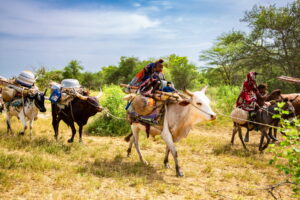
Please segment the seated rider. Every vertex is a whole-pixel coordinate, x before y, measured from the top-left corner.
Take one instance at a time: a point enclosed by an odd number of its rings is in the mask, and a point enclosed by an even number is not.
[[[243,84],[242,90],[236,102],[236,107],[238,107],[250,113],[251,118],[254,118],[255,113],[257,105],[258,105],[257,102],[258,89],[256,83],[256,77],[257,73],[255,72],[249,72]]]
[[[140,71],[133,79],[129,84],[131,86],[138,86],[141,93],[146,96],[151,96],[154,92],[154,91],[158,89],[160,85],[162,80],[165,80],[164,74],[162,72],[163,68],[163,64],[161,63],[165,62],[161,59],[157,61],[149,64]]]
[[[265,105],[265,101],[267,100],[268,96],[267,89],[267,85],[265,84],[261,84],[256,88],[258,88],[257,99],[257,104],[261,107]]]
[[[173,87],[171,82],[168,81],[166,86],[164,87],[163,87],[162,91],[165,92],[177,92],[177,90]]]

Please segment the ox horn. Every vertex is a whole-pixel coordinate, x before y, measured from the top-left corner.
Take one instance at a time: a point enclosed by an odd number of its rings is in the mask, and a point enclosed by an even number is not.
[[[205,93],[208,87],[208,85],[207,85],[202,89],[200,90],[204,93]]]
[[[185,88],[184,89],[184,93],[185,93],[191,97],[194,95],[193,93]]]
[[[95,97],[99,100],[103,93],[101,88],[100,87],[100,91],[99,94]]]
[[[77,97],[82,100],[86,101],[88,98],[88,97],[82,95],[77,92],[75,92],[76,97]]]

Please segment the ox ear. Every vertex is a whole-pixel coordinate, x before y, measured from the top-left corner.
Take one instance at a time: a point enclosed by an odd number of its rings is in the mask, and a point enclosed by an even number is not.
[[[205,86],[205,87],[201,89],[201,92],[205,93],[208,87],[208,85]]]
[[[179,102],[179,105],[182,106],[186,106],[192,102],[189,100],[181,100],[183,101]]]

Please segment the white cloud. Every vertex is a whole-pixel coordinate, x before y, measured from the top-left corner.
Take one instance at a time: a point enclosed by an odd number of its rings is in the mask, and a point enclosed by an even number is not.
[[[63,9],[47,9],[40,5],[31,3],[27,4],[20,1],[15,1],[5,4],[0,4],[0,32],[7,34],[22,36],[58,37],[97,37],[107,35],[126,35],[135,34],[146,29],[156,27],[161,23],[157,20],[153,20],[145,15],[122,11],[96,10],[85,10]]]

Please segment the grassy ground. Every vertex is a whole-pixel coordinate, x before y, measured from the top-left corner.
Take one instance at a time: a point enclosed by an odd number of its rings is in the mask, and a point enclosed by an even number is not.
[[[99,137],[84,135],[82,144],[78,144],[78,134],[73,144],[68,144],[67,139],[72,135],[67,126],[61,123],[59,141],[54,141],[49,110],[45,115],[41,115],[34,125],[34,136],[30,139],[28,133],[24,136],[6,136],[6,130],[4,116],[0,116],[0,199],[271,199],[270,193],[261,189],[269,185],[286,180],[285,176],[281,174],[273,167],[267,164],[271,157],[269,153],[260,154],[257,149],[260,134],[256,133],[251,134],[249,148],[249,152],[244,151],[237,137],[236,144],[232,148],[229,144],[231,133],[231,126],[218,124],[200,125],[193,130],[188,137],[177,144],[180,162],[185,175],[184,179],[175,177],[174,163],[172,157],[170,158],[172,169],[163,168],[163,161],[165,146],[162,140],[158,136],[155,140],[145,138],[144,133],[140,139],[142,152],[150,165],[141,164],[134,148],[131,158],[126,157],[127,144],[122,137]],[[277,189],[283,199],[290,199],[291,189],[286,186]],[[21,129],[21,124],[16,119],[12,121],[15,132]]]

